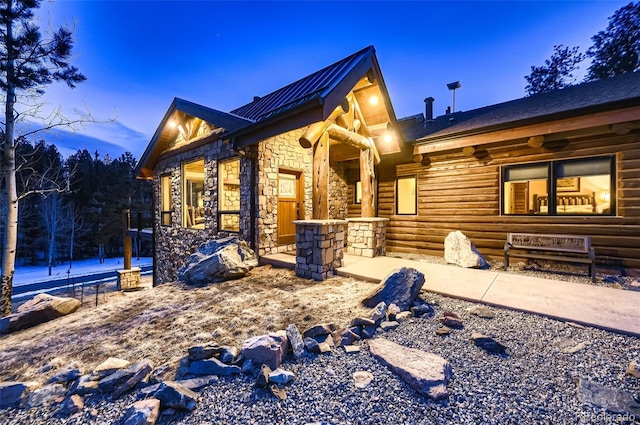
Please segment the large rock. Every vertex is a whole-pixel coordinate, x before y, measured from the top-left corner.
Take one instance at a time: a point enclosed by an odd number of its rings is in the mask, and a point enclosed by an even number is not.
[[[383,338],[377,338],[369,341],[369,347],[373,356],[392,370],[412,388],[423,395],[434,400],[438,400],[448,397],[447,384],[452,377],[452,368],[449,362],[438,355],[402,346]]]
[[[189,373],[195,375],[208,375],[229,376],[234,374],[238,374],[242,371],[239,366],[226,364],[215,358],[207,359],[191,362],[189,369]]]
[[[151,398],[135,402],[132,406],[128,408],[123,417],[120,419],[119,424],[124,425],[151,425],[155,424],[159,416],[160,402],[158,399]]]
[[[277,333],[273,334],[257,336],[245,341],[242,348],[242,354],[245,359],[251,359],[254,365],[266,364],[273,370],[279,367],[288,350],[288,342],[285,333]]]
[[[607,410],[612,413],[627,414],[635,415],[636,417],[640,416],[640,403],[636,402],[631,394],[621,389],[607,387],[597,383],[582,378],[577,381],[577,392],[578,400],[583,403],[590,403],[596,406]]]
[[[153,396],[159,400],[163,408],[171,408],[191,411],[195,409],[198,396],[196,393],[172,381],[166,381],[159,384],[158,389]]]
[[[467,268],[485,268],[489,266],[470,239],[460,231],[455,231],[450,233],[445,239],[444,244],[444,257],[447,262],[456,265]]]
[[[21,402],[22,407],[29,409],[40,406],[61,402],[64,398],[67,391],[63,385],[59,384],[50,384],[44,386],[41,388],[31,391],[26,394]]]
[[[81,307],[81,302],[73,298],[57,297],[43,293],[36,296],[19,307],[17,312],[0,319],[0,334],[9,333],[19,330],[26,329],[35,326],[77,311]]]
[[[302,336],[299,331],[295,324],[290,324],[286,329],[286,334],[290,344],[291,344],[293,354],[295,359],[297,360],[303,357],[305,348]]]
[[[210,241],[200,246],[197,251],[190,256],[185,266],[178,271],[178,279],[192,285],[204,285],[213,282],[220,282],[245,276],[253,267],[257,266],[258,262],[256,255],[248,246],[246,242],[234,236]]]
[[[28,383],[9,381],[4,382],[0,382],[0,409],[4,409],[10,407],[14,407],[18,406],[24,394],[28,391],[29,387]]]
[[[362,301],[362,304],[367,307],[372,308],[381,302],[385,302],[386,305],[395,304],[399,307],[401,311],[408,310],[414,300],[417,296],[425,281],[424,274],[417,270],[412,268],[403,267],[393,271],[381,282],[379,286]]]

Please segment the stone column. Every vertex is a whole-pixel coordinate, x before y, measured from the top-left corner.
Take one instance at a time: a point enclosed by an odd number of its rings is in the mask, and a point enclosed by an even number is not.
[[[343,220],[299,220],[294,222],[296,226],[296,275],[305,278],[310,278],[321,281],[335,274],[335,269],[343,265],[343,252],[345,237],[345,230],[347,222]]]
[[[119,290],[125,291],[134,289],[138,289],[140,285],[140,281],[141,269],[137,267],[133,267],[125,270],[118,270],[118,280],[117,282]]]
[[[347,253],[355,256],[372,257],[386,255],[386,228],[389,218],[377,218],[348,218]]]

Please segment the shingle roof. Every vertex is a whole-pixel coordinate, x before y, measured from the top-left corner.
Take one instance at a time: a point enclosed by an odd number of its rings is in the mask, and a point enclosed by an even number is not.
[[[584,83],[548,93],[544,93],[468,111],[454,113],[437,117],[434,121],[425,125],[421,122],[411,126],[406,126],[403,132],[406,140],[428,141],[434,139],[454,136],[458,134],[471,134],[488,131],[495,129],[538,122],[553,118],[555,119],[573,116],[590,111],[597,112],[598,110],[609,109],[613,106],[630,102],[640,103],[640,72],[634,72],[592,82]]]
[[[350,70],[365,57],[374,53],[374,46],[369,46],[327,67],[245,105],[231,111],[231,114],[256,122],[260,121],[311,100],[319,98],[341,81]]]

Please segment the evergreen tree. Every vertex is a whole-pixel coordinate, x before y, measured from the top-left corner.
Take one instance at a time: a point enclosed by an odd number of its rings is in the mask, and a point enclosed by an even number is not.
[[[531,66],[531,74],[525,77],[528,83],[525,89],[528,95],[547,92],[557,90],[571,85],[575,82],[572,72],[578,69],[578,64],[583,61],[585,56],[578,51],[578,46],[571,48],[561,45],[555,45],[554,52],[550,58],[545,61],[545,66]]]

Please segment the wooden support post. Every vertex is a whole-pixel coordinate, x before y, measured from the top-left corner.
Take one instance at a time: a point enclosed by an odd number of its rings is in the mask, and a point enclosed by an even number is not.
[[[125,270],[131,269],[132,244],[130,235],[128,237],[127,231],[130,226],[130,209],[123,209],[123,244],[124,266]]]
[[[527,143],[529,147],[535,148],[539,148],[543,146],[545,142],[545,136],[541,135],[543,136],[533,136],[529,138]]]
[[[326,131],[320,137],[319,141],[313,147],[313,219],[329,219],[328,187],[329,171],[329,136]]]
[[[361,210],[361,217],[375,217],[375,190],[374,192],[375,185],[374,156],[372,151],[368,149],[360,151],[360,176],[362,189]]]

